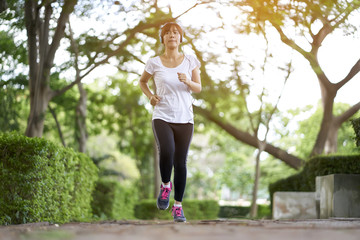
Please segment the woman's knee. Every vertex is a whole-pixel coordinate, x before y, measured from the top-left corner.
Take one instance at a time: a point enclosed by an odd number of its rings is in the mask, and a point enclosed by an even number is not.
[[[181,160],[175,159],[174,162],[174,169],[177,170],[182,171],[186,171],[187,166],[186,162],[186,158],[185,160]]]
[[[174,158],[175,150],[171,145],[166,146],[168,147],[160,148],[159,151],[160,158],[167,159],[172,159]]]

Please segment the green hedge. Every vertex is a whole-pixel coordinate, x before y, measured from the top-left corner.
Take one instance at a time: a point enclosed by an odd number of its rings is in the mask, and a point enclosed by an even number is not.
[[[250,211],[250,207],[242,206],[221,206],[220,209],[218,216],[220,218],[248,218],[249,216]],[[258,214],[257,218],[271,218],[271,210],[269,205],[258,205]]]
[[[351,121],[355,134],[355,136],[356,146],[360,147],[360,118],[356,118],[358,119],[355,119]]]
[[[91,201],[92,197],[91,195],[98,177],[98,169],[86,155],[73,151],[72,149],[60,147],[51,142],[41,138],[30,138],[14,133],[2,133],[0,139],[0,224],[19,224],[23,223],[44,221],[55,222],[82,221],[92,218]]]
[[[332,174],[360,174],[360,155],[356,154],[357,155],[341,156],[318,156],[311,159],[305,165],[301,172],[284,179],[278,181],[269,185],[269,190],[271,201],[272,202],[273,193],[277,191],[300,191],[307,192],[305,191],[315,192],[315,180],[316,176],[322,176]]]
[[[95,218],[116,220],[123,219],[135,219],[134,212],[135,203],[137,203],[138,198],[138,194],[135,188],[122,186],[118,181],[105,179],[102,179],[97,182],[95,190],[93,194],[93,198],[92,207]]]
[[[189,220],[216,219],[218,218],[219,208],[217,201],[213,200],[184,200],[182,204],[183,206],[185,217]],[[151,219],[172,220],[173,218],[171,215],[171,207],[175,201],[171,200],[170,202],[170,206],[168,210],[162,211],[157,209],[156,203],[156,199],[152,199],[148,200],[143,200],[138,203],[135,207],[135,217],[139,219]]]

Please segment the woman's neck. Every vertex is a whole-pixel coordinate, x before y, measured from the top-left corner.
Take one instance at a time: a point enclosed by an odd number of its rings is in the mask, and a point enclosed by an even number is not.
[[[163,55],[164,58],[169,59],[176,59],[180,57],[181,56],[182,56],[179,52],[177,48],[173,48],[175,49],[165,49],[165,51]]]

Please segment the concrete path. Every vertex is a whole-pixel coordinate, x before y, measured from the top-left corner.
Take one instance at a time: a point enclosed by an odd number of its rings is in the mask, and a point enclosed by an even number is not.
[[[40,240],[50,239],[51,240],[58,240],[62,239],[71,240],[157,240],[165,239],[174,240],[226,240],[230,239],[259,240],[330,240],[360,240],[360,219],[332,219],[320,220],[289,220],[285,221],[265,220],[228,220],[206,221],[196,221],[185,223],[175,223],[167,221],[109,221],[94,223],[70,223],[61,225],[57,225],[46,223],[41,223],[5,226],[0,226],[0,240],[15,240],[19,239]]]

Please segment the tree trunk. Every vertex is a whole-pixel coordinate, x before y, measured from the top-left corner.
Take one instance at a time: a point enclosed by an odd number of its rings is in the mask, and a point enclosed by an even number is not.
[[[261,153],[259,148],[258,151],[256,158],[255,165],[255,177],[252,194],[252,199],[250,211],[250,217],[254,218],[255,217],[257,216],[257,195],[259,182],[260,176],[260,157]]]
[[[327,85],[323,84],[321,80],[319,78],[319,81],[321,89],[322,96],[323,110],[323,116],[320,128],[315,144],[311,153],[311,156],[313,156],[321,154],[324,152],[325,144],[328,138],[328,134],[330,129],[333,124],[334,117],[333,115],[333,111],[334,99],[336,95],[336,89],[328,83]],[[325,81],[328,81],[327,77]]]
[[[333,120],[333,124],[330,127],[328,132],[327,141],[326,139],[324,150],[325,154],[328,154],[337,152],[337,148],[338,148],[337,144],[338,136],[338,131],[340,127],[336,126]]]
[[[79,145],[79,151],[85,153],[86,151],[86,144],[88,136],[87,133],[86,125],[87,107],[87,94],[81,82],[79,82],[78,85],[80,96],[77,107],[76,108],[76,126],[77,124],[76,131],[76,138]]]
[[[51,100],[55,95],[49,86],[50,78],[50,72],[53,62],[55,54],[64,35],[65,24],[67,21],[69,16],[77,2],[77,0],[65,0],[62,7],[62,11],[58,19],[56,28],[53,35],[51,45],[49,45],[49,38],[50,22],[52,11],[51,1],[43,2],[43,5],[39,6],[37,1],[29,0],[25,0],[25,19],[27,34],[29,70],[30,109],[27,126],[25,134],[30,137],[41,137],[43,133],[45,113]],[[43,11],[39,8],[44,8],[44,11]]]
[[[255,178],[252,195],[252,201],[250,211],[250,217],[254,218],[257,217],[258,210],[257,199],[258,188],[260,179],[260,158],[262,153],[265,149],[266,145],[266,142],[264,141],[259,141],[258,146],[258,152],[256,156],[255,173]]]
[[[7,1],[5,0],[0,0],[0,13],[1,13],[7,9],[8,8]]]
[[[47,91],[42,89],[38,89],[34,90],[33,88],[33,90],[30,94],[30,113],[28,119],[25,135],[29,137],[41,137],[43,133],[44,123],[44,119],[50,100],[49,91]]]
[[[328,133],[330,129],[331,128],[333,115],[328,113],[326,115],[324,112],[323,117],[319,133],[318,132],[317,138],[315,144],[311,153],[311,157],[312,156],[318,155],[323,153],[325,146],[325,144],[328,138]]]
[[[338,131],[343,123],[351,118],[355,113],[359,111],[360,107],[360,102],[358,102],[358,103],[349,108],[349,109],[340,115],[333,118],[332,123],[329,129],[328,134],[325,145],[325,152],[326,154],[333,153],[337,152],[337,148],[338,148],[337,144],[338,136]]]

